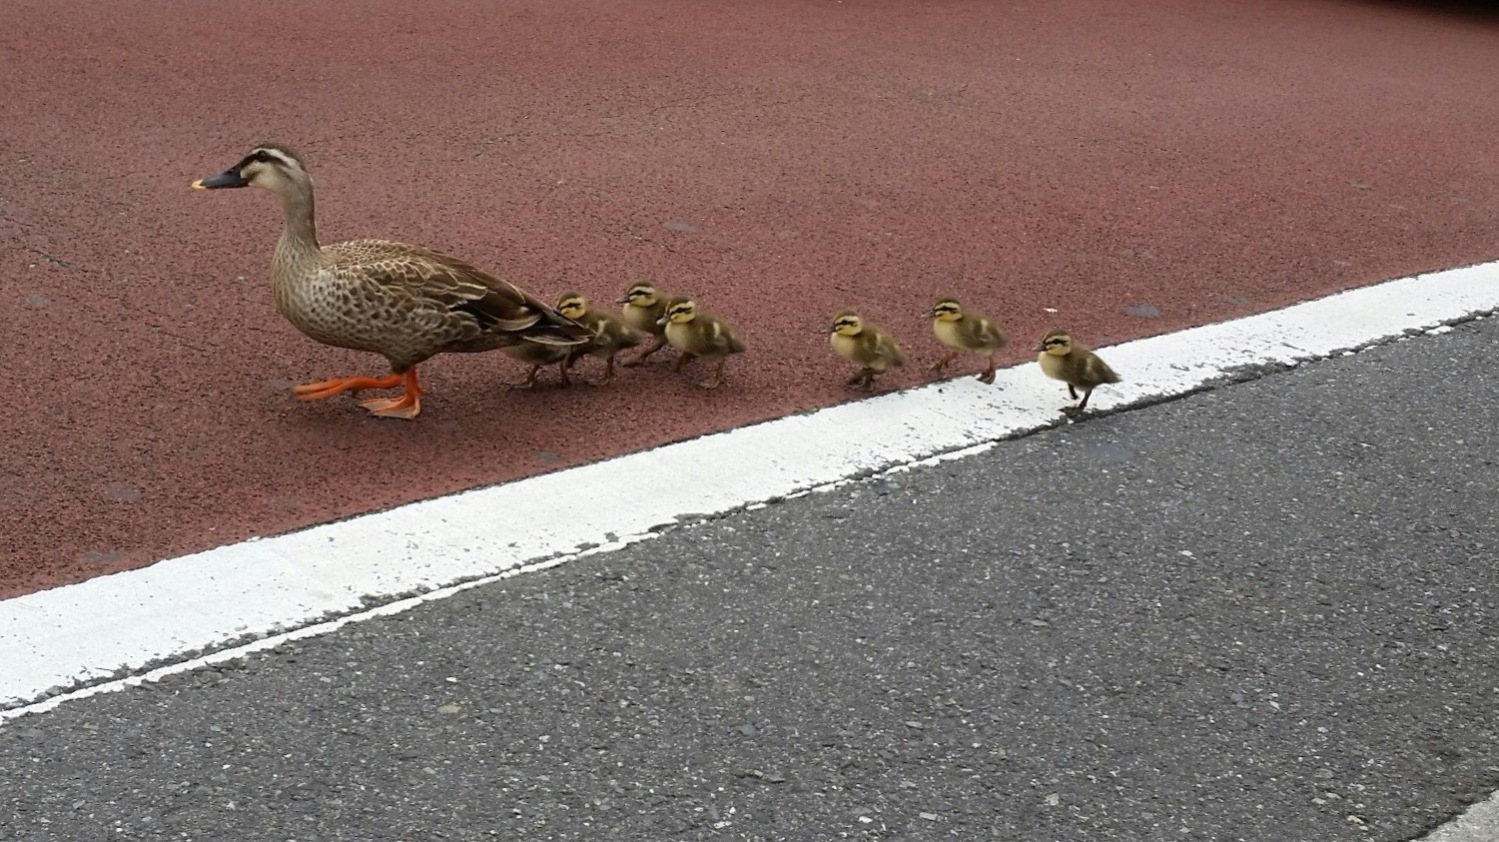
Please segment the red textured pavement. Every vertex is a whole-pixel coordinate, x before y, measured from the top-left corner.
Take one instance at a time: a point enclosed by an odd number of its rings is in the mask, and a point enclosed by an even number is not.
[[[10,388],[0,469],[0,597],[447,492],[564,467],[850,398],[820,330],[834,311],[851,304],[898,331],[917,365],[883,382],[911,385],[939,352],[918,312],[936,293],[959,295],[1017,336],[1007,360],[1027,359],[1029,341],[1056,322],[1099,345],[1276,307],[1358,284],[1499,257],[1499,29],[1494,16],[1399,2],[909,2],[905,0],[443,0],[262,0],[249,4],[178,0],[6,0],[0,13],[0,344]],[[424,416],[415,424],[372,419],[346,399],[299,405],[287,393],[293,381],[384,371],[381,359],[320,346],[302,337],[273,310],[266,271],[281,219],[272,197],[258,191],[192,192],[189,181],[227,168],[261,139],[302,150],[318,183],[321,237],[392,236],[451,251],[548,297],[570,286],[603,300],[643,275],[689,292],[742,328],[751,350],[730,364],[728,385],[707,395],[660,364],[625,373],[611,388],[514,394],[500,386],[523,368],[500,354],[442,358],[424,366]]]

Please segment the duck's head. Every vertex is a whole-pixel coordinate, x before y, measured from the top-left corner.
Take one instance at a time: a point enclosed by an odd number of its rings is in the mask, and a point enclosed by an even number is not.
[[[277,192],[294,185],[311,185],[310,177],[297,154],[286,147],[276,144],[262,144],[253,150],[233,167],[220,174],[194,181],[191,187],[203,190],[235,188],[253,186]]]
[[[1045,334],[1036,350],[1058,356],[1066,356],[1072,349],[1072,338],[1065,330],[1055,329]]]
[[[651,282],[639,282],[630,286],[622,297],[618,298],[616,303],[625,304],[630,304],[640,307],[649,307],[655,305],[659,293]]]
[[[568,291],[559,296],[556,310],[567,318],[577,320],[585,315],[587,308],[587,300],[582,294],[572,291]]]
[[[863,329],[862,319],[853,310],[846,310],[837,314],[834,318],[828,333],[846,336],[857,336]]]
[[[928,314],[932,318],[939,321],[953,321],[960,320],[963,315],[961,305],[953,298],[942,298],[935,302]]]
[[[657,322],[662,326],[670,323],[683,324],[691,322],[696,316],[696,302],[690,298],[678,297],[669,302],[663,315]]]

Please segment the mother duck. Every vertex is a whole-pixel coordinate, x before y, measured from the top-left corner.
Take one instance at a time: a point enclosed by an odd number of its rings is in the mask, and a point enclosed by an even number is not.
[[[552,345],[577,345],[591,338],[586,327],[562,315],[526,291],[459,260],[422,247],[387,240],[357,239],[321,247],[316,234],[312,179],[298,156],[284,145],[264,144],[254,149],[229,171],[193,182],[193,188],[208,190],[255,186],[279,195],[286,220],[271,263],[272,290],[278,311],[304,334],[323,344],[380,354],[389,361],[392,373],[382,377],[346,377],[299,385],[292,392],[301,401],[317,400],[354,390],[405,387],[399,398],[363,400],[360,404],[376,416],[413,419],[419,414],[421,389],[415,366],[439,353],[488,351],[525,342]]]

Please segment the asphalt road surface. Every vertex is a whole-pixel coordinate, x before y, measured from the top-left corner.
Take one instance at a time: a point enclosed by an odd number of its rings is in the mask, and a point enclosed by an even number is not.
[[[0,838],[21,840],[936,839],[1079,840],[1411,840],[1499,787],[1499,645],[1494,562],[1499,536],[1499,432],[1489,402],[1499,391],[1499,321],[1488,320],[1137,411],[1114,414],[1004,444],[983,454],[684,528],[644,544],[512,580],[147,688],[87,699],[0,728]]]

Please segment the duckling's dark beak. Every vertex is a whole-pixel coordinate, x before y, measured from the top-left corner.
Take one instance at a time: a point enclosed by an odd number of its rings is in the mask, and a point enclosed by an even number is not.
[[[622,304],[628,303],[630,301],[630,297],[627,295],[615,299],[615,303]]]
[[[201,190],[235,188],[239,188],[249,186],[249,182],[244,180],[237,169],[232,169],[214,176],[197,180],[192,183],[192,188]]]
[[[668,324],[670,320],[670,315],[664,315],[657,320],[656,324],[664,326]]]
[[[1047,347],[1044,343],[1039,345],[1033,349],[1036,352],[1043,352],[1047,350]]]

